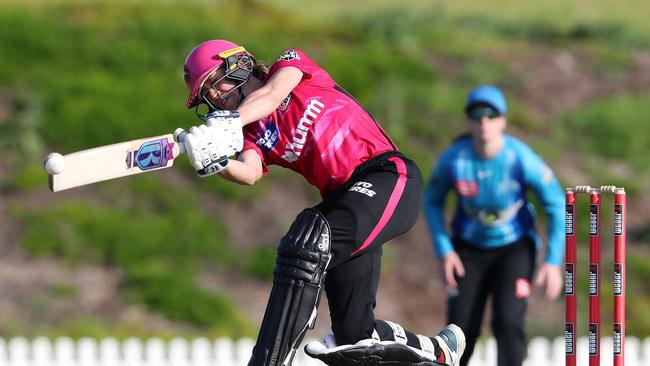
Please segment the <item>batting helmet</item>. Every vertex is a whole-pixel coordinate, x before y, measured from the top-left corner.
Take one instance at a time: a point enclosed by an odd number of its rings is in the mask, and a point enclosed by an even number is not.
[[[190,93],[187,100],[186,107],[191,108],[195,106],[199,103],[199,97],[198,93],[206,79],[211,73],[225,62],[227,68],[226,73],[227,77],[238,82],[238,86],[247,81],[252,71],[254,58],[244,48],[226,40],[210,40],[197,45],[188,55],[184,63],[184,80]]]

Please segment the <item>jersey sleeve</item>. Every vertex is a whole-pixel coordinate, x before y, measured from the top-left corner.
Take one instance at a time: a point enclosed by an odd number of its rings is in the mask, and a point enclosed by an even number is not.
[[[448,154],[443,154],[438,160],[432,171],[431,176],[425,189],[423,200],[423,204],[426,222],[427,222],[431,237],[434,251],[439,259],[454,249],[446,230],[446,226],[444,216],[445,203],[446,197],[451,187],[451,178],[449,172],[449,163],[447,159]]]
[[[564,210],[565,202],[564,192],[552,170],[542,159],[527,146],[521,149],[521,153],[524,170],[524,179],[527,186],[532,189],[543,207],[543,210],[547,218],[547,228],[548,246],[545,261],[547,263],[560,266],[563,262],[565,242],[564,232],[565,228],[565,214]]]
[[[244,133],[244,142],[242,151],[248,150],[252,150],[256,152],[260,157],[262,163],[263,171],[263,175],[269,172],[268,164],[266,160],[265,155],[261,148],[258,146],[257,142],[259,139],[258,133],[253,129],[245,126],[243,131]]]
[[[315,75],[319,74],[322,69],[302,51],[294,48],[286,50],[280,53],[271,67],[268,74],[269,78],[279,70],[284,67],[292,66],[297,68],[303,72],[303,79],[307,79],[311,78]]]

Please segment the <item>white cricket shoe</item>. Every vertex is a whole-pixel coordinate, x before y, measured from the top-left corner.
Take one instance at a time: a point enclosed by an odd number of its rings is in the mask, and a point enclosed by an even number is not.
[[[434,337],[438,342],[438,344],[442,351],[445,357],[445,365],[452,366],[457,366],[460,364],[460,360],[466,346],[466,341],[464,333],[461,328],[454,324],[449,324]]]

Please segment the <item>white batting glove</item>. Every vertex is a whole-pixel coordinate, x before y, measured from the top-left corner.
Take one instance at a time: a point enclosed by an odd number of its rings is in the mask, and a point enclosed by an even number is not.
[[[204,118],[208,127],[215,128],[219,131],[218,133],[228,148],[227,155],[231,156],[243,149],[243,137],[242,122],[240,118],[239,112],[227,110],[215,110],[205,115]]]
[[[184,139],[184,145],[191,163],[196,170],[198,175],[202,177],[208,176],[219,172],[226,168],[229,161],[228,157],[232,150],[229,146],[229,142],[220,134],[218,129],[214,127],[209,127],[206,125],[192,126]]]

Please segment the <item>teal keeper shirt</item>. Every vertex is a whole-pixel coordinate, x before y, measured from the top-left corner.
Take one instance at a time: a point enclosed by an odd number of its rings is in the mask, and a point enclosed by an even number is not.
[[[526,197],[526,192],[530,190],[536,195],[548,220],[547,236],[548,244],[545,262],[560,266],[563,260],[565,240],[564,236],[565,204],[564,192],[552,171],[538,155],[526,143],[506,134],[503,149],[492,159],[483,159],[474,153],[471,138],[467,137],[458,140],[440,156],[432,171],[430,180],[425,190],[424,201],[425,216],[432,238],[435,252],[440,258],[454,249],[450,237],[457,237],[474,246],[481,248],[495,248],[507,245],[516,241],[527,235],[534,239],[539,249],[541,243],[534,227],[536,213],[533,206]],[[449,190],[454,190],[457,197],[457,205],[451,226],[451,236],[447,231],[444,218],[445,202]]]

